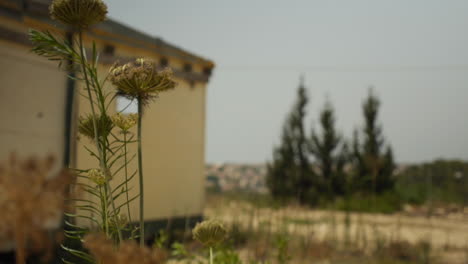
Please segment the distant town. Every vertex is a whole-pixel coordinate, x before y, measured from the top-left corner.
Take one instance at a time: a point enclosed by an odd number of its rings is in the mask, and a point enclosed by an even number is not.
[[[228,163],[224,164],[209,164],[205,166],[206,184],[207,189],[211,191],[218,192],[241,191],[250,191],[262,193],[267,193],[267,188],[265,182],[267,169],[266,164],[231,164]]]
[[[206,181],[205,186],[209,191],[218,192],[245,191],[263,193],[267,193],[266,181],[267,165],[265,164],[246,164],[224,163],[222,164],[207,164],[205,167],[205,171]],[[398,165],[394,172],[395,175],[398,175],[408,167],[408,163],[403,165]]]

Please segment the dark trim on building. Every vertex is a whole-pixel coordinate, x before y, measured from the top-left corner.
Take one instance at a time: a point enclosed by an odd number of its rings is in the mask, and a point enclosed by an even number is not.
[[[32,47],[32,43],[31,43],[27,34],[11,30],[0,25],[0,39],[6,40],[12,42],[30,47]],[[174,76],[185,80],[191,82],[208,82],[210,75],[205,72],[201,73],[197,72],[187,72],[182,69],[174,69],[173,67]],[[101,54],[100,63],[107,65],[111,65],[117,61],[123,63],[134,60],[135,58],[126,57],[108,56],[110,55]]]
[[[74,107],[74,102],[76,82],[74,76],[75,78],[75,72],[73,69],[73,60],[67,60],[67,65],[70,70],[69,70],[68,74],[71,78],[67,78],[66,83],[65,110],[65,114],[64,143],[64,159],[63,161],[65,169],[71,167],[71,160],[73,136],[72,130]],[[73,32],[66,32],[66,38],[69,43],[73,43]]]
[[[0,0],[0,12],[0,16],[9,17],[7,18],[13,19],[17,21],[21,21],[22,19],[22,13],[21,9],[19,5],[5,5],[5,4],[1,2],[3,0]]]
[[[171,56],[190,63],[202,64],[203,66],[214,67],[214,63],[207,59],[203,58],[167,42],[160,38],[152,36],[134,29],[124,24],[108,18],[107,20],[95,26],[95,29],[111,34],[104,36],[91,30],[89,34],[99,39],[112,41],[133,47],[142,48],[154,52],[163,56]],[[55,25],[63,29],[63,26],[59,25],[54,21],[49,18],[48,12],[48,7],[51,1],[49,0],[0,0],[0,15],[5,13],[9,17],[24,19],[25,15],[51,25]]]
[[[145,240],[147,244],[152,244],[160,230],[165,230],[168,234],[172,234],[178,231],[192,230],[195,225],[203,220],[203,216],[201,215],[195,215],[183,217],[177,217],[164,219],[148,220],[144,222],[145,228]],[[133,223],[133,225],[138,226],[138,223]]]
[[[33,45],[32,44],[29,39],[27,34],[26,34],[11,30],[7,28],[0,26],[0,39],[6,40],[19,44],[29,46]]]

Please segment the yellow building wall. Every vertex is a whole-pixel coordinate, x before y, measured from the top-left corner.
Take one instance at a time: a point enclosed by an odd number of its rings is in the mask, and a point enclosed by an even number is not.
[[[13,151],[22,158],[31,156],[42,157],[49,154],[53,155],[58,159],[56,164],[57,168],[62,165],[64,145],[64,123],[65,117],[66,75],[58,69],[56,64],[39,57],[29,51],[27,47],[0,40],[0,132],[0,160],[5,160]]]
[[[204,185],[204,136],[205,114],[205,98],[206,88],[202,85],[192,88],[184,82],[180,82],[179,86],[173,91],[162,94],[160,98],[146,110],[143,120],[144,167],[145,177],[145,212],[147,219],[156,219],[164,217],[176,217],[196,215],[201,215],[203,203]]]
[[[150,221],[171,218],[201,215],[204,201],[204,164],[206,83],[196,83],[192,86],[186,80],[176,79],[178,85],[174,90],[163,93],[145,109],[143,120],[143,163],[145,180],[145,221]],[[0,160],[6,159],[11,152],[15,151],[22,156],[52,154],[58,158],[57,168],[62,164],[64,145],[65,98],[67,78],[65,73],[57,67],[57,63],[48,61],[30,52],[30,47],[6,41],[0,40],[0,121]],[[77,142],[76,153],[71,153],[78,169],[99,168],[96,160],[85,150],[84,145],[89,147],[93,144],[89,139],[81,137]],[[116,46],[116,52],[123,57],[149,57],[157,61],[162,57],[152,52],[128,47],[119,44],[109,43]],[[29,27],[49,27],[36,21],[25,19],[25,24],[0,17],[0,21],[7,28],[26,33]],[[84,87],[80,83],[75,96],[78,116],[90,113],[89,103],[80,94],[85,94]],[[138,199],[132,203],[131,209],[132,221],[138,221]],[[170,66],[179,69],[183,67],[183,61],[169,57]],[[131,197],[138,194],[138,182],[136,176],[132,183]],[[121,172],[111,183],[114,187],[124,178]],[[101,78],[108,72],[110,66],[100,66]],[[136,158],[129,166],[130,173],[136,170]],[[202,72],[202,66],[194,64],[193,71]],[[136,144],[129,147],[129,152],[136,155]],[[98,40],[98,48],[100,51],[107,42]],[[115,101],[110,108],[110,114],[115,113],[116,107]],[[108,91],[112,91],[113,87],[107,84]],[[77,192],[78,195],[86,196],[85,192]]]
[[[145,108],[142,123],[143,130],[142,134],[144,181],[145,221],[151,221],[179,217],[196,216],[202,214],[204,198],[204,175],[205,109],[206,83],[197,83],[192,87],[187,81],[176,79],[178,86],[173,90],[163,93]],[[77,169],[100,168],[96,159],[90,156],[84,146],[90,147],[94,144],[90,139],[80,136],[77,151]],[[91,112],[88,100],[80,96],[79,105],[79,112],[82,117]],[[138,221],[139,213],[139,204],[137,198],[131,205],[131,221]],[[130,198],[139,193],[137,176],[131,182]],[[114,187],[124,180],[123,170],[110,183]],[[135,158],[129,166],[129,175],[137,169],[137,161]],[[115,114],[117,107],[115,100],[109,108],[109,115]],[[129,157],[136,153],[136,143],[129,146]],[[105,74],[110,68],[101,65],[100,72]],[[106,86],[107,91],[113,92],[113,88],[109,82]],[[113,167],[112,172],[123,164],[123,160]],[[85,95],[85,90],[81,84],[80,92]],[[123,203],[123,198],[116,202],[117,206]],[[115,128],[114,130],[115,135],[122,137]],[[136,138],[136,129],[132,129],[132,133]],[[121,211],[126,212],[126,206]]]

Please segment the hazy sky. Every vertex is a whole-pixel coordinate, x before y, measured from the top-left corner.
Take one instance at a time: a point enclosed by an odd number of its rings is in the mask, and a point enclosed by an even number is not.
[[[337,126],[349,138],[352,130],[362,124],[361,104],[371,84],[382,100],[380,120],[386,136],[393,146],[397,161],[408,162],[431,160],[439,157],[468,159],[468,0],[307,0],[303,1],[241,0],[234,1],[220,0],[202,1],[108,0],[109,11],[112,18],[212,60],[217,64],[208,89],[206,160],[210,162],[264,162],[271,159],[272,147],[279,142],[281,126],[295,98],[300,75],[304,74],[311,101],[308,110],[307,126],[316,125],[319,111],[328,97],[336,108]]]

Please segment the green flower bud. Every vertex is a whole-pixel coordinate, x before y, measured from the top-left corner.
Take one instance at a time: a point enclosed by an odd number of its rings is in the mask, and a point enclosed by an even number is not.
[[[125,215],[121,214],[111,217],[110,222],[111,226],[115,227],[117,229],[122,229],[126,227],[128,223],[128,219]]]
[[[88,115],[84,117],[80,117],[79,122],[78,129],[79,133],[80,133],[85,136],[94,141],[95,137],[93,119],[93,115]],[[100,138],[107,139],[107,137],[111,131],[114,125],[110,117],[106,115],[101,115],[100,117],[96,118],[96,126],[98,131],[98,135]]]
[[[95,183],[95,184],[99,186],[103,186],[106,182],[106,178],[104,174],[101,170],[97,169],[92,169],[88,171],[88,175],[89,179]]]
[[[117,113],[111,117],[113,123],[116,127],[120,128],[123,132],[127,132],[130,128],[136,125],[138,121],[138,114],[132,114],[124,115],[120,113]]]
[[[217,245],[224,241],[226,237],[227,233],[226,229],[220,221],[216,220],[208,220],[197,224],[193,230],[193,237],[207,247],[212,247]]]

